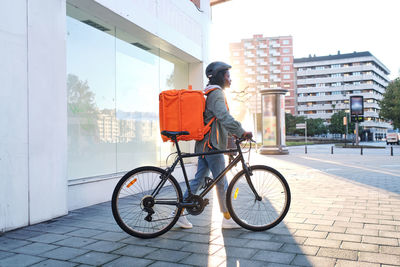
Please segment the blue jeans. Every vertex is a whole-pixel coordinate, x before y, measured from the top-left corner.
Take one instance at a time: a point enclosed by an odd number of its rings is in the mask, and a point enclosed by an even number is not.
[[[190,187],[193,194],[195,194],[204,183],[204,178],[209,175],[210,169],[214,179],[220,174],[225,167],[225,160],[223,154],[215,154],[213,155],[205,155],[204,157],[200,156],[198,159],[198,166],[196,174],[194,179],[190,181]],[[221,212],[227,212],[226,203],[226,193],[228,186],[227,179],[225,175],[216,185],[219,204]],[[188,196],[188,191],[187,189],[184,195],[185,200]]]

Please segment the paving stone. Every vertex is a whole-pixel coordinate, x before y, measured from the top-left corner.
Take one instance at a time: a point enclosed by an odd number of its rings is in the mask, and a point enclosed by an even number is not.
[[[188,241],[193,242],[208,243],[213,239],[214,239],[218,236],[213,236],[211,239],[210,235],[196,234],[185,234],[180,240]]]
[[[132,257],[122,256],[102,266],[107,267],[121,267],[119,266],[128,267],[142,267],[147,266],[153,262],[152,260],[143,259],[139,258]]]
[[[62,240],[55,243],[54,244],[61,246],[66,246],[78,248],[82,248],[86,246],[95,242],[96,242],[96,240],[87,238],[73,237],[69,237],[66,239]]]
[[[304,243],[304,245],[311,246],[329,247],[332,248],[339,248],[341,243],[341,241],[339,240],[330,240],[324,239],[308,238]]]
[[[48,244],[57,242],[58,241],[68,238],[68,236],[56,234],[48,233],[43,233],[45,234],[28,239],[29,240],[35,242],[48,243]]]
[[[332,248],[320,248],[320,249],[317,254],[317,256],[326,257],[336,258],[352,260],[357,260],[357,251],[353,251],[349,250]]]
[[[384,237],[392,238],[396,238],[400,239],[400,232],[388,231],[380,230],[379,232],[379,236]]]
[[[0,240],[0,246],[1,250],[10,251],[11,251],[19,247],[21,247],[30,244],[31,242],[24,241],[22,240],[12,239],[4,237],[1,237]]]
[[[294,235],[297,236],[309,237],[314,238],[325,238],[328,234],[328,232],[311,231],[305,230],[297,230]]]
[[[42,261],[46,259],[44,258],[34,256],[22,254],[17,254],[12,256],[1,259],[0,260],[0,266],[3,267],[17,266],[19,267],[28,266]]]
[[[73,259],[71,259],[71,261],[85,264],[94,265],[103,265],[106,263],[110,262],[115,259],[119,257],[119,256],[111,254],[104,253],[98,252],[89,252]]]
[[[105,232],[105,233],[98,234],[92,237],[95,239],[107,241],[119,241],[126,238],[126,233],[109,232]]]
[[[295,254],[291,253],[281,252],[277,252],[261,250],[262,251],[258,251],[251,259],[263,261],[279,263],[288,264],[295,258]]]
[[[374,236],[363,236],[362,238],[362,242],[376,244],[382,245],[397,246],[399,245],[398,240],[393,238],[374,237],[372,237]]]
[[[24,240],[35,237],[43,234],[42,233],[42,232],[26,230],[27,229],[19,229],[9,232],[7,232],[4,236],[8,238],[15,239],[19,239]]]
[[[352,242],[344,241],[343,243],[342,241],[341,248],[344,249],[359,251],[379,252],[379,246],[374,244],[360,243],[356,242]]]
[[[285,243],[294,244],[303,244],[306,240],[307,238],[305,237],[289,236],[275,235],[277,236],[273,236],[270,241],[273,242]]]
[[[345,227],[356,228],[363,228],[364,226],[364,224],[363,223],[349,222],[338,221],[334,222],[333,226]]]
[[[346,234],[354,234],[363,235],[378,236],[378,230],[374,229],[363,229],[351,228],[347,228],[346,230]]]
[[[338,259],[335,267],[380,267],[380,264],[370,263],[367,262],[353,261]]]
[[[314,229],[314,231],[323,231],[333,233],[345,233],[346,229],[345,227],[331,226],[321,225],[317,225]]]
[[[329,233],[329,236],[328,234],[327,239],[341,240],[346,241],[361,242],[361,235],[342,234],[338,233]]]
[[[298,229],[307,230],[311,230],[315,229],[316,225],[308,224],[293,223],[289,223],[285,226],[288,227],[289,229],[293,229],[300,230]]]
[[[178,262],[184,258],[190,255],[191,253],[186,252],[169,250],[165,249],[160,249],[151,253],[144,257],[146,258],[155,260],[159,260],[173,262]]]
[[[230,257],[231,258],[227,258],[225,263],[221,264],[220,267],[227,266],[237,267],[238,266],[243,266],[260,267],[264,267],[266,266],[266,262],[249,259],[245,259]],[[270,264],[272,263],[268,263],[267,267],[274,266]]]
[[[198,254],[203,254],[212,255],[214,254],[221,249],[224,248],[222,245],[205,244],[199,243],[192,243],[188,245],[181,248],[181,251],[190,252]]]
[[[255,254],[257,250],[255,249],[243,247],[240,248],[236,247],[226,247],[226,246],[220,250],[214,254],[214,255],[227,258],[232,257],[240,258],[251,259],[254,254]]]
[[[161,239],[156,242],[152,242],[147,245],[151,247],[170,249],[173,250],[179,250],[183,247],[190,244],[190,242],[178,240],[165,239]]]
[[[127,245],[124,247],[114,251],[113,253],[123,255],[135,257],[144,257],[144,256],[157,250],[156,248],[147,247],[145,246],[131,245]]]
[[[385,254],[389,254],[400,255],[400,246],[380,246],[380,252]]]
[[[98,241],[94,243],[92,243],[84,247],[85,249],[92,250],[100,252],[110,252],[118,249],[127,245],[122,243],[117,242],[103,241]]]
[[[365,224],[365,229],[372,229],[383,230],[392,231],[396,231],[396,227],[391,225],[387,225],[373,224]]]
[[[274,242],[258,240],[252,240],[247,243],[246,244],[246,248],[253,248],[267,250],[276,251],[280,248],[282,247],[283,243]]]
[[[312,267],[317,266],[330,267],[334,267],[336,259],[329,258],[325,257],[309,256],[301,255],[297,255],[291,263],[291,264],[303,266],[308,266]]]
[[[249,240],[247,239],[237,238],[223,237],[219,237],[221,238],[217,238],[211,241],[210,244],[219,245],[223,245],[226,247],[243,247],[245,244],[249,242]]]
[[[97,230],[91,229],[80,229],[67,233],[67,235],[80,237],[85,238],[89,238],[95,236],[104,232],[104,231]]]
[[[78,265],[75,263],[74,263],[63,261],[48,259],[33,265],[30,266],[33,267],[55,267],[53,266],[62,267],[73,267]]]
[[[157,261],[147,267],[190,267],[191,265],[182,264],[167,262],[161,261]]]
[[[308,246],[289,244],[285,244],[280,250],[280,252],[286,252],[298,254],[315,255],[316,255],[318,250],[319,250],[319,247],[315,246]]]
[[[272,235],[268,233],[264,232],[246,232],[242,234],[239,237],[243,239],[247,239],[262,240],[271,240],[272,236],[273,237],[277,235]]]
[[[61,247],[56,249],[40,254],[42,255],[39,256],[41,256],[53,259],[64,260],[69,260],[81,255],[82,255],[88,252],[88,250],[84,249],[71,248],[67,247]]]
[[[359,255],[359,260],[362,261],[377,263],[386,264],[396,265],[400,265],[400,256],[387,254],[379,253],[364,252],[360,252]]]
[[[197,254],[193,254],[178,262],[181,263],[191,265],[199,266],[216,267],[225,262],[225,257],[221,257],[214,255]]]
[[[15,255],[14,253],[3,251],[0,250],[0,259],[2,259],[10,256]]]
[[[334,222],[334,220],[315,219],[306,219],[305,223],[307,224],[322,225],[332,226]]]
[[[23,254],[34,255],[38,255],[45,252],[58,248],[59,247],[54,245],[43,243],[31,243],[33,244],[26,245],[26,246],[15,249],[14,252]]]

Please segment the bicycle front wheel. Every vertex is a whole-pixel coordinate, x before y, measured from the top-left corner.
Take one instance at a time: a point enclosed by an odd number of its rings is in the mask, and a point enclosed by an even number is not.
[[[182,209],[176,206],[182,198],[182,193],[178,183],[172,175],[166,178],[166,172],[162,169],[155,167],[142,167],[133,170],[124,175],[115,187],[112,197],[112,210],[115,220],[122,229],[129,234],[141,238],[152,238],[160,235],[171,229],[178,219]],[[162,186],[156,195],[152,195],[155,189]],[[164,185],[161,184],[165,181]]]
[[[244,228],[254,231],[263,231],[272,228],[281,222],[287,213],[290,205],[291,197],[290,190],[288,184],[282,175],[277,171],[271,167],[260,165],[250,167],[252,174],[250,177],[252,185],[261,198],[261,200],[257,200],[246,178],[244,169],[238,173],[232,180],[228,187],[226,200],[228,210],[235,222]]]

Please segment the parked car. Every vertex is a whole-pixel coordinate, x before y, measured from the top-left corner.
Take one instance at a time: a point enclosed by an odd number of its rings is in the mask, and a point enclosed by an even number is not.
[[[386,143],[387,145],[392,144],[392,145],[395,144],[399,145],[400,143],[399,138],[400,140],[400,133],[397,132],[393,130],[388,130],[386,137]]]

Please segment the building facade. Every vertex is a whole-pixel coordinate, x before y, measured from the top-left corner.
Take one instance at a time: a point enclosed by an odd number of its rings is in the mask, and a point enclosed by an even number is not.
[[[336,112],[341,110],[349,113],[349,98],[353,95],[361,95],[364,99],[364,122],[360,124],[369,135],[367,139],[378,140],[385,137],[387,129],[391,127],[388,123],[379,118],[379,112],[380,108],[378,102],[382,98],[389,81],[388,76],[389,72],[388,68],[369,52],[357,52],[345,54],[338,53],[337,55],[321,56],[310,56],[307,58],[298,58],[294,59],[294,66],[296,70],[297,82],[297,101],[298,115],[305,116],[308,118],[319,118],[324,119],[329,124],[331,116]]]
[[[288,90],[285,99],[285,111],[294,115],[296,111],[296,99],[295,78],[293,64],[293,40],[291,36],[265,37],[261,35],[255,35],[250,39],[242,39],[239,43],[230,43],[230,62],[233,66],[232,71],[233,78],[238,81],[239,90],[243,90],[253,95],[248,101],[251,112],[261,114],[260,89],[281,88]]]
[[[96,0],[46,0],[42,1],[14,1],[0,4],[0,78],[2,82],[0,123],[4,126],[0,131],[0,232],[40,222],[64,215],[70,210],[110,200],[114,186],[123,172],[145,164],[165,166],[165,157],[174,150],[169,143],[162,143],[159,132],[158,111],[158,95],[162,90],[187,88],[189,84],[195,89],[202,89],[204,85],[204,70],[208,60],[208,41],[210,22],[210,1],[144,0],[118,1]],[[187,143],[184,149],[189,150],[193,144]],[[193,164],[189,172],[196,170]]]

